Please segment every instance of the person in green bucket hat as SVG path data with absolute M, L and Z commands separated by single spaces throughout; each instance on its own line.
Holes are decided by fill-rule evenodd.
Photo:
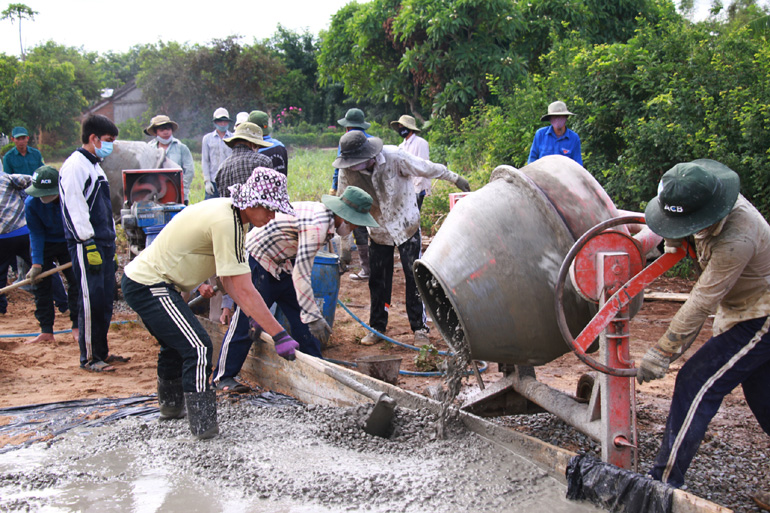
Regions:
M 297 202 L 292 204 L 296 215 L 277 214 L 274 220 L 262 227 L 252 229 L 247 236 L 245 245 L 250 257 L 253 283 L 267 304 L 276 303 L 289 321 L 292 335 L 300 345 L 299 351 L 321 358 L 321 348 L 329 341 L 332 331 L 315 300 L 311 279 L 315 256 L 337 234 L 344 237 L 357 226 L 378 227 L 377 223 L 370 213 L 373 201 L 370 195 L 358 187 L 348 187 L 340 197 L 324 195 L 321 202 Z M 212 379 L 219 390 L 238 393 L 249 391 L 248 387 L 235 379 L 245 360 L 252 343 L 249 319 L 236 307 L 228 331 L 223 338 L 222 347 Z
M 770 343 L 770 226 L 757 209 L 740 194 L 739 175 L 722 163 L 701 158 L 692 162 L 678 164 L 664 174 L 658 189 L 658 195 L 649 202 L 645 213 L 648 227 L 666 239 L 666 252 L 676 251 L 682 239 L 688 239 L 695 247 L 702 272 L 688 299 L 674 317 L 665 334 L 644 356 L 637 372 L 637 380 L 641 383 L 665 377 L 672 357 L 694 340 L 709 315 L 715 314 L 712 337 L 686 361 L 678 373 L 662 443 L 650 473 L 652 477 L 676 487 L 684 486 L 684 475 L 724 397 L 741 384 L 747 402 L 765 433 L 770 434 Z M 759 492 L 755 499 L 760 506 L 767 499 L 767 492 Z

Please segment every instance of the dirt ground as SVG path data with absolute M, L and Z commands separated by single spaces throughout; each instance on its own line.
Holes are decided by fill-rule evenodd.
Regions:
M 131 322 L 111 326 L 109 342 L 112 353 L 131 358 L 130 362 L 119 364 L 115 373 L 92 373 L 79 368 L 78 346 L 69 333 L 57 334 L 55 343 L 29 343 L 32 337 L 12 335 L 37 333 L 33 296 L 17 288 L 9 293 L 8 313 L 0 317 L 0 390 L 0 408 L 87 398 L 122 397 L 155 393 L 157 345 L 139 323 Z M 338 305 L 332 340 L 324 352 L 326 357 L 339 360 L 352 361 L 361 356 L 389 354 L 402 357 L 401 370 L 417 371 L 414 360 L 418 352 L 385 342 L 369 347 L 361 346 L 358 342 L 367 332 Z M 657 341 L 681 304 L 667 301 L 647 301 L 631 323 L 632 357 L 639 360 L 647 349 Z M 735 443 L 755 444 L 766 448 L 767 441 L 748 408 L 741 391 L 737 389 L 727 397 L 710 429 L 731 431 Z M 637 405 L 650 413 L 640 421 L 639 430 L 661 431 L 664 424 L 676 373 L 687 356 L 674 363 L 666 378 L 637 388 Z M 590 369 L 569 353 L 550 364 L 537 368 L 538 378 L 547 384 L 574 394 L 579 377 Z M 393 302 L 387 336 L 409 344 L 413 341 L 403 304 L 404 290 L 403 270 L 397 262 L 394 278 Z M 368 320 L 368 288 L 365 282 L 352 281 L 349 273 L 342 276 L 339 298 L 350 310 L 364 321 Z M 398 386 L 428 396 L 428 387 L 441 384 L 441 377 L 417 377 L 400 375 Z M 658 279 L 650 289 L 658 291 L 688 292 L 692 284 L 682 279 Z M 114 321 L 133 321 L 137 316 L 121 301 L 116 304 Z M 495 363 L 482 376 L 487 385 L 501 378 Z M 68 315 L 57 313 L 55 331 L 70 329 Z M 690 355 L 707 339 L 711 329 L 709 321 L 691 350 Z M 431 342 L 439 349 L 448 349 L 434 328 L 430 335 Z M 476 387 L 475 379 L 467 378 L 465 386 Z

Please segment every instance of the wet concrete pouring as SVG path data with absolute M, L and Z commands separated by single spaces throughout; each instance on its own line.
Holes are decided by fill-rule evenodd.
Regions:
M 428 411 L 397 408 L 393 435 L 388 439 L 370 436 L 360 428 L 372 405 L 344 408 L 307 405 L 275 394 L 266 401 L 253 393 L 234 400 L 218 400 L 221 435 L 209 441 L 192 441 L 186 420 L 159 422 L 156 414 L 123 418 L 100 427 L 76 428 L 45 443 L 34 444 L 0 454 L 0 511 L 232 511 L 311 512 L 364 511 L 380 512 L 467 511 L 484 512 L 522 510 L 550 512 L 600 511 L 588 504 L 570 502 L 565 497 L 566 487 L 532 462 L 470 432 L 450 418 L 441 437 L 437 435 L 437 418 Z

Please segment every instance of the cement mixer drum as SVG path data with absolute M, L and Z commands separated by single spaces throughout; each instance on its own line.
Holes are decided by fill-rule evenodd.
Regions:
M 554 309 L 554 290 L 561 264 L 577 238 L 595 224 L 619 215 L 613 203 L 595 179 L 577 163 L 566 157 L 551 155 L 519 170 L 504 165 L 496 169 L 487 185 L 460 200 L 448 216 L 423 257 L 415 263 L 414 270 L 422 299 L 442 336 L 455 350 L 460 343 L 467 343 L 474 359 L 521 365 L 543 365 L 570 351 L 559 330 Z M 568 325 L 576 333 L 589 322 L 596 311 L 595 305 L 581 298 L 569 283 L 562 298 Z

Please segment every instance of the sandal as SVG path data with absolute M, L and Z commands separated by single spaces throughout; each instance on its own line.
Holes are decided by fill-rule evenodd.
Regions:
M 103 361 L 97 361 L 90 364 L 82 364 L 80 368 L 87 370 L 91 372 L 113 372 L 117 369 Z
M 131 357 L 123 357 L 118 355 L 110 354 L 104 361 L 109 364 L 112 363 L 126 363 L 130 361 Z
M 233 378 L 224 378 L 220 380 L 216 383 L 216 389 L 223 392 L 240 394 L 241 393 L 247 393 L 251 391 L 251 388 L 246 385 L 239 382 Z

